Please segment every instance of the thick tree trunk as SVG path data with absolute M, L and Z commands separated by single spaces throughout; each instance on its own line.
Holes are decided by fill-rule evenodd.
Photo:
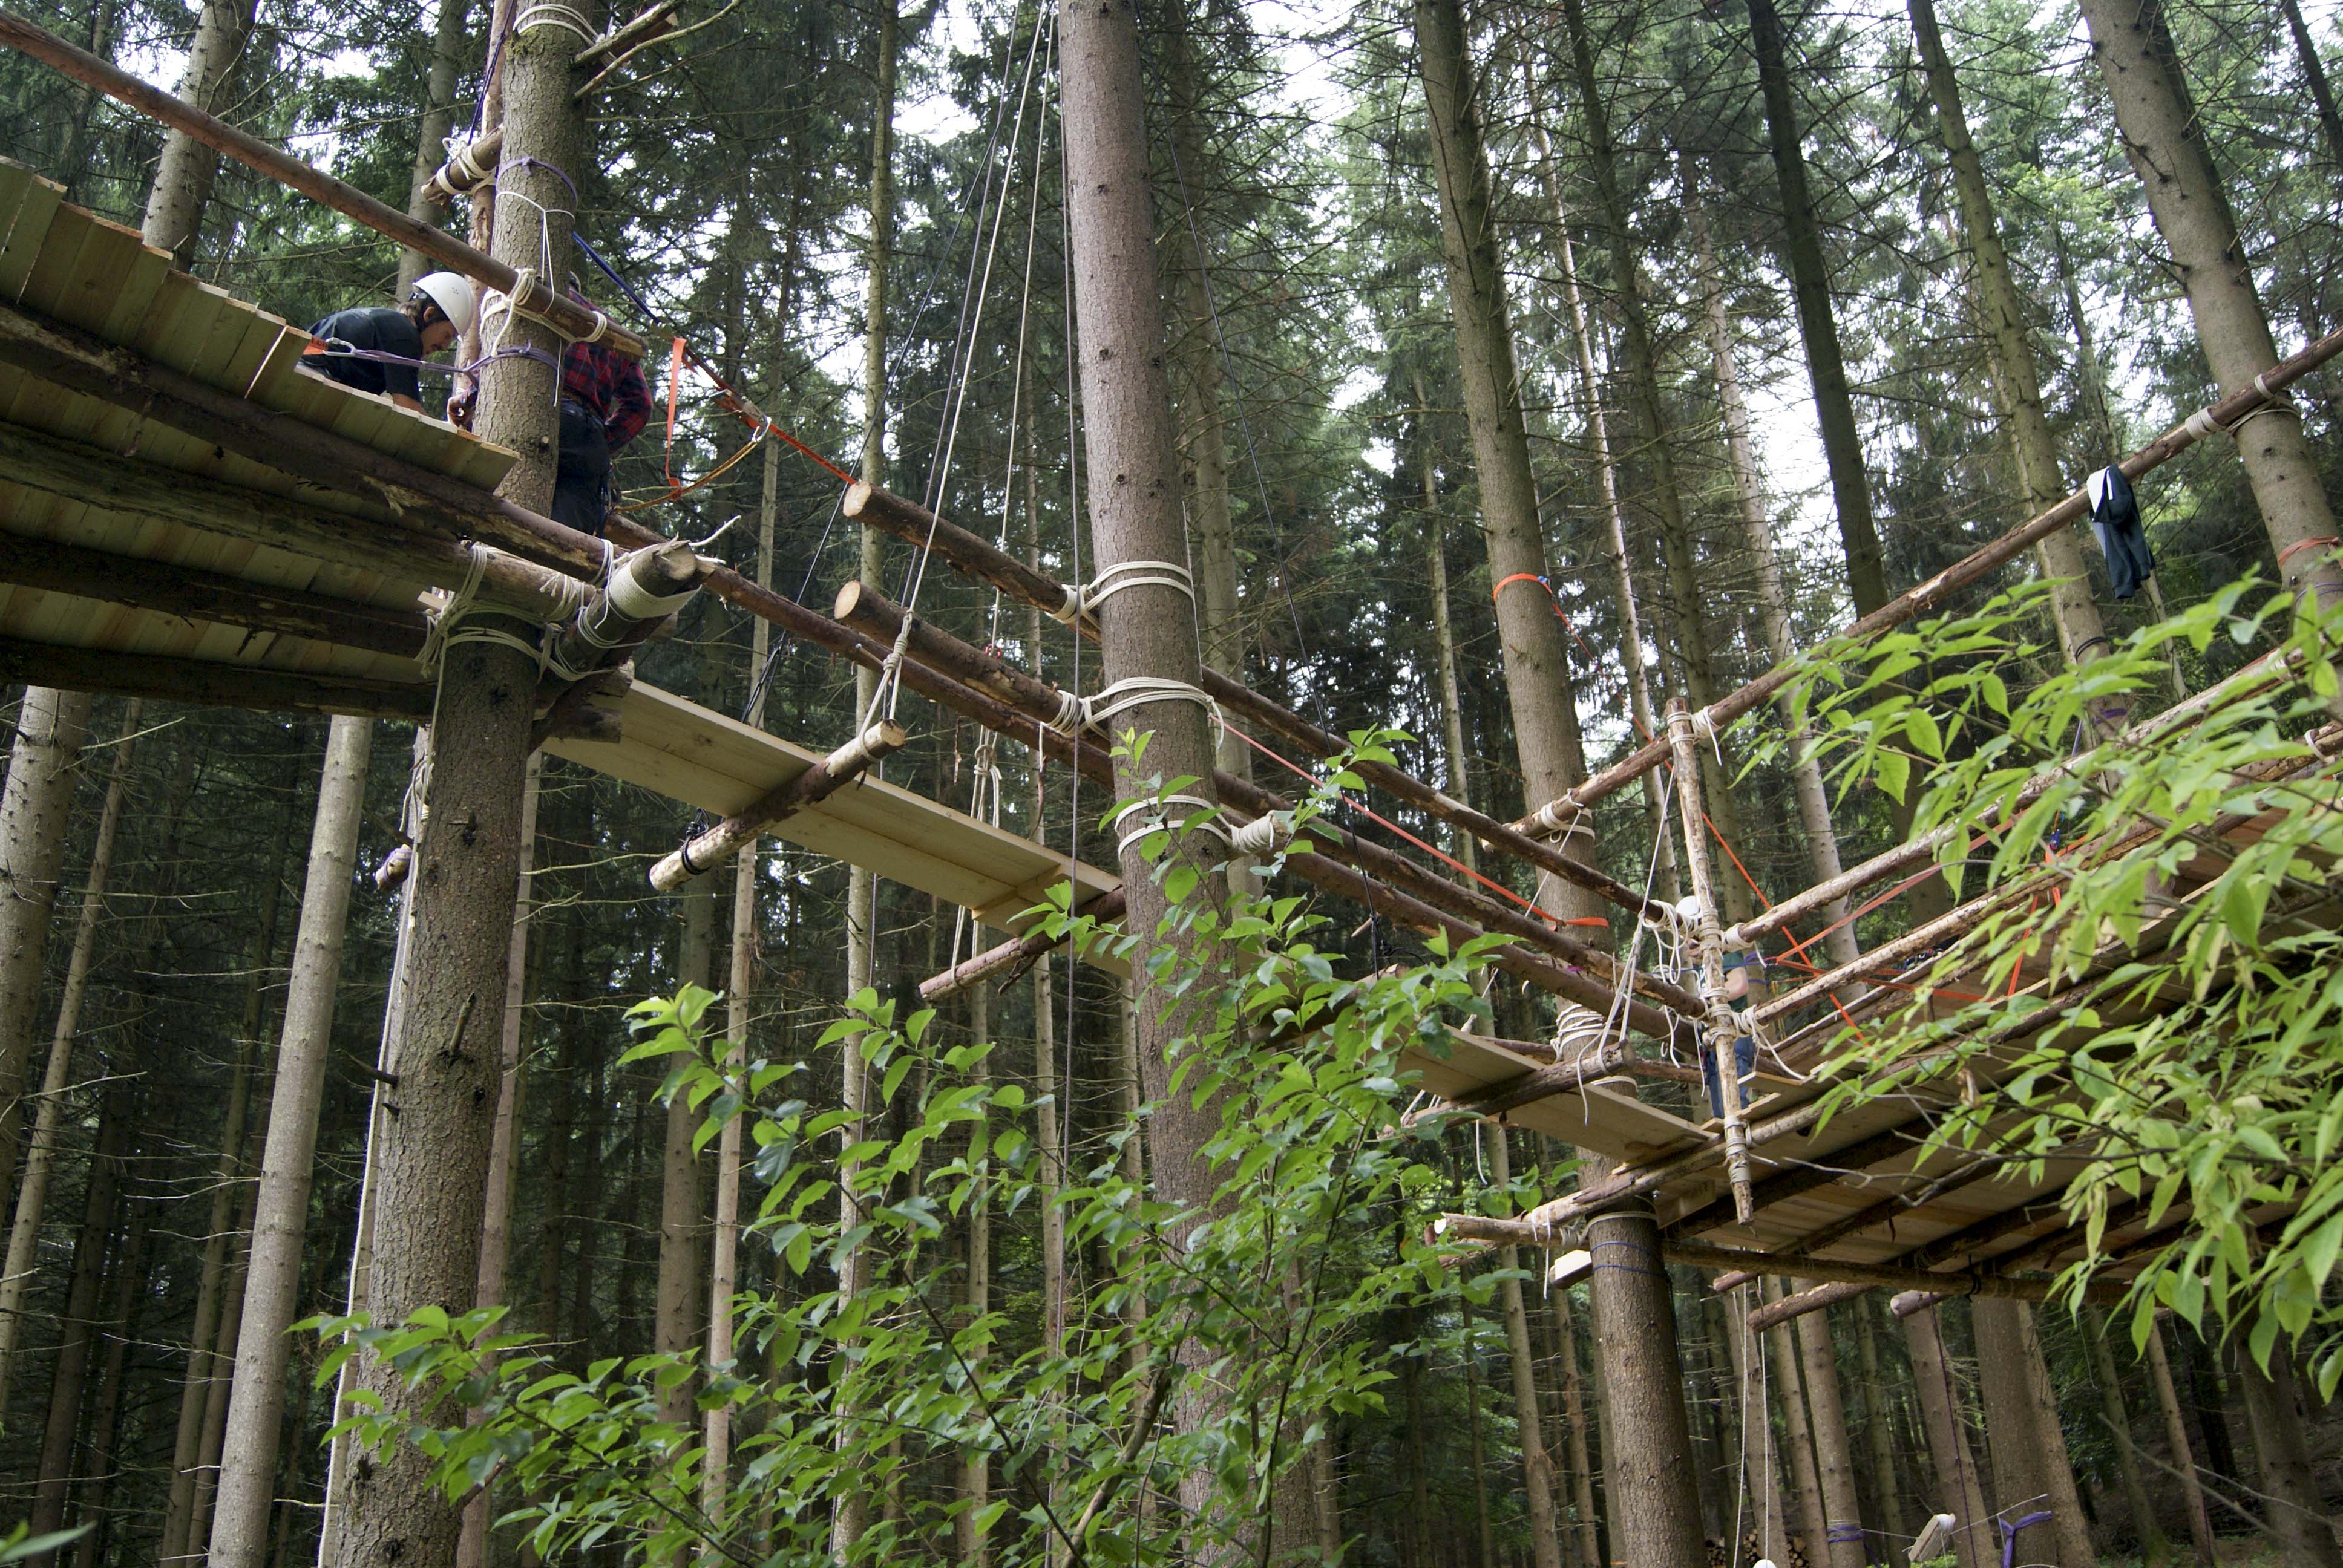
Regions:
M 1556 1513 L 1554 1467 L 1542 1437 L 1540 1409 L 1525 1309 L 1519 1281 L 1509 1276 L 1500 1282 L 1499 1296 L 1509 1353 L 1517 1428 L 1517 1444 L 1522 1457 L 1528 1522 L 1535 1568 L 1562 1568 L 1562 1544 Z M 1509 1136 L 1502 1125 L 1486 1130 L 1491 1185 L 1502 1190 L 1510 1187 Z M 1520 1266 L 1516 1248 L 1500 1248 L 1499 1267 L 1509 1275 Z
M 2213 1568 L 2218 1560 L 2207 1507 L 2186 1422 L 2159 1324 L 2147 1341 L 2147 1360 L 2164 1431 L 2189 1525 L 2192 1546 L 2201 1568 Z
M 85 1191 L 82 1225 L 75 1241 L 69 1281 L 58 1322 L 62 1336 L 54 1366 L 47 1414 L 38 1454 L 35 1487 L 29 1519 L 32 1535 L 42 1535 L 62 1528 L 72 1480 L 95 1322 L 99 1305 L 104 1260 L 112 1241 L 125 1170 L 135 1079 L 116 1077 L 105 1091 Z
M 1892 1397 L 1879 1355 L 1875 1321 L 1876 1292 L 1857 1298 L 1858 1353 L 1863 1382 L 1865 1434 L 1873 1473 L 1873 1486 L 1879 1507 L 1877 1525 L 1882 1543 L 1892 1543 L 1914 1534 L 1920 1521 L 1914 1517 L 1905 1494 L 1896 1454 Z
M 219 154 L 176 130 L 166 135 L 141 229 L 145 243 L 171 252 L 175 266 L 184 269 L 190 265 L 217 168 Z M 255 19 L 256 0 L 206 0 L 176 96 L 206 113 L 217 115 L 227 106 Z
M 2166 27 L 2159 0 L 2083 0 L 2081 9 L 2127 153 L 2147 193 L 2149 207 L 2183 282 L 2200 342 L 2214 377 L 2226 395 L 2244 391 L 2278 361 L 2277 348 L 2220 180 Z M 2343 573 L 2335 553 L 2336 524 L 2294 405 L 2284 400 L 2247 417 L 2233 433 L 2287 586 L 2314 590 L 2321 604 L 2343 596 Z
M 439 0 L 426 78 L 426 92 L 411 171 L 407 214 L 420 222 L 437 225 L 442 220 L 439 206 L 427 193 L 428 183 L 446 156 L 445 144 L 451 127 L 453 102 L 472 0 Z M 404 301 L 430 264 L 419 252 L 402 248 L 394 297 Z
M 1997 1550 L 1952 1369 L 1940 1337 L 1937 1308 L 1931 1306 L 1909 1314 L 1903 1319 L 1936 1481 L 1936 1509 L 1954 1515 L 1956 1528 L 1956 1546 L 1961 1568 L 1993 1568 Z
M 209 1538 L 209 1562 L 216 1568 L 260 1568 L 266 1553 L 290 1345 L 286 1332 L 297 1315 L 299 1281 L 314 1175 L 317 1118 L 323 1101 L 371 739 L 371 720 L 337 718 L 331 726 L 318 797 L 261 1166 L 215 1511 Z
M 218 1332 L 210 1354 L 214 1373 L 206 1390 L 196 1473 L 195 1493 L 186 1534 L 190 1556 L 196 1555 L 196 1544 L 208 1540 L 221 1463 L 246 1290 L 250 1244 L 257 1188 L 241 1164 L 236 1183 L 241 1192 L 231 1264 L 225 1280 Z M 266 1113 L 258 1135 L 266 1139 Z
M 1772 1380 L 1782 1415 L 1788 1473 L 1797 1509 L 1797 1528 L 1809 1565 L 1827 1562 L 1828 1511 L 1815 1460 L 1812 1429 L 1804 1388 L 1805 1381 L 1794 1328 L 1787 1322 L 1775 1324 L 1769 1332 Z M 1768 1302 L 1782 1299 L 1782 1282 L 1768 1276 L 1762 1285 Z
M 1441 206 L 1443 239 L 1467 417 L 1473 438 L 1485 541 L 1509 697 L 1526 799 L 1533 803 L 1554 800 L 1584 778 L 1584 763 L 1563 628 L 1544 579 L 1546 563 L 1493 212 L 1492 184 L 1463 16 L 1459 0 L 1415 0 L 1414 32 L 1426 97 Z M 1553 913 L 1567 918 L 1597 913 L 1591 894 L 1557 881 L 1550 893 Z M 1570 824 L 1564 851 L 1584 858 L 1583 824 Z
M 2118 1369 L 2107 1337 L 2105 1315 L 2099 1308 L 2086 1305 L 2081 1313 L 2081 1330 L 2091 1357 L 2094 1377 L 2101 1400 L 2103 1415 L 2114 1442 L 2119 1478 L 2128 1508 L 2137 1545 L 2147 1568 L 2160 1568 L 2171 1559 L 2172 1548 L 2158 1522 L 2155 1504 L 2147 1488 L 2130 1424 L 2130 1418 Z
M 659 1355 L 685 1355 L 698 1338 L 701 1243 L 705 1217 L 703 1180 L 692 1141 L 701 1120 L 687 1094 L 679 1092 L 670 1100 L 664 1115 L 659 1240 L 653 1346 Z M 682 931 L 677 964 L 678 982 L 714 990 L 715 879 L 704 877 L 682 890 Z M 679 1425 L 690 1422 L 694 1408 L 693 1380 L 685 1380 L 661 1396 L 661 1420 Z
M 477 1289 L 479 1238 L 498 1092 L 510 931 L 536 666 L 529 655 L 498 643 L 457 640 L 447 648 L 440 672 L 407 957 L 411 979 L 385 1055 L 397 1115 L 381 1118 L 372 1168 L 374 1228 L 368 1302 L 373 1322 L 397 1325 L 424 1305 L 462 1311 Z M 494 256 L 508 265 L 565 273 L 569 253 L 568 192 L 587 150 L 582 109 L 573 102 L 575 35 L 542 19 L 512 34 L 505 45 L 505 160 L 498 198 L 529 212 L 531 221 L 497 224 Z M 428 1565 L 452 1559 L 460 1528 L 456 1510 L 423 1483 L 430 1462 L 411 1444 L 355 1457 L 333 1514 L 327 1568 L 373 1568 L 392 1556 Z M 522 455 L 500 487 L 507 497 L 540 512 L 549 508 L 553 481 L 556 364 L 515 356 L 491 362 L 483 377 L 479 434 Z M 367 1356 L 352 1377 L 395 1417 L 415 1412 L 419 1395 L 392 1369 Z M 558 359 L 561 339 L 535 322 L 516 317 L 497 329 Z
M 1906 0 L 1936 110 L 1938 132 L 1951 166 L 1973 267 L 1971 279 L 1992 377 L 2008 420 L 2026 516 L 2039 514 L 2072 491 L 2062 480 L 2055 440 L 2046 416 L 2026 313 L 2001 236 L 1981 159 L 1972 141 L 1957 80 L 1939 29 L 1933 0 Z M 2036 548 L 2042 569 L 2054 583 L 2052 607 L 2068 660 L 2078 664 L 2109 649 L 2076 527 L 2048 536 Z
M 1784 25 L 1771 0 L 1746 0 L 1755 56 L 1784 212 L 1783 261 L 1792 286 L 1846 562 L 1852 600 L 1858 616 L 1868 614 L 1888 599 L 1885 570 L 1861 441 L 1837 329 L 1824 252 L 1820 216 L 1810 191 L 1789 74 Z
M 1728 1346 L 1738 1387 L 1738 1405 L 1744 1414 L 1745 1485 L 1754 1511 L 1744 1533 L 1755 1536 L 1760 1556 L 1779 1565 L 1789 1562 L 1789 1520 L 1783 1483 L 1780 1448 L 1766 1398 L 1765 1346 L 1764 1336 L 1751 1331 L 1747 1318 L 1761 1298 L 1760 1287 L 1745 1283 L 1735 1290 L 1726 1306 Z M 1735 1542 L 1735 1563 L 1740 1565 L 1739 1543 Z
M 23 694 L 5 789 L 0 794 L 0 1208 L 13 1214 L 13 1180 L 17 1162 L 25 1076 L 41 993 L 45 953 L 78 775 L 76 765 L 94 700 L 87 693 L 30 686 Z
M 1803 1383 L 1811 1421 L 1819 1482 L 1828 1528 L 1824 1549 L 1818 1555 L 1810 1548 L 1809 1562 L 1828 1562 L 1835 1568 L 1864 1568 L 1865 1558 L 1852 1453 L 1828 1311 L 1804 1313 L 1796 1322 Z
M 1674 1318 L 1656 1222 L 1648 1210 L 1627 1209 L 1600 1214 L 1589 1226 L 1588 1244 L 1594 1260 L 1592 1284 L 1594 1326 L 1610 1417 L 1605 1432 L 1614 1550 L 1630 1568 L 1697 1568 L 1705 1562 L 1682 1386 Z
M 1176 434 L 1164 366 L 1167 342 L 1155 261 L 1151 186 L 1136 21 L 1129 0 L 1102 0 L 1061 15 L 1062 107 L 1091 514 L 1091 563 L 1103 578 L 1131 561 L 1185 561 L 1188 545 L 1180 516 Z M 1200 1218 L 1212 1210 L 1218 1180 L 1202 1152 L 1218 1128 L 1219 1110 L 1172 1091 L 1169 1049 L 1186 1029 L 1175 990 L 1144 982 L 1135 999 L 1134 1043 L 1147 1099 L 1157 1107 L 1147 1123 L 1151 1171 L 1158 1198 Z M 1161 582 L 1136 580 L 1098 604 L 1108 685 L 1141 678 L 1195 688 L 1202 671 L 1192 595 Z M 1116 758 L 1115 789 L 1123 799 L 1152 795 L 1151 778 L 1194 777 L 1190 791 L 1211 803 L 1215 745 L 1202 700 L 1159 698 L 1125 711 L 1114 727 L 1152 734 L 1143 759 Z M 1167 900 L 1135 832 L 1120 853 L 1134 975 L 1148 975 L 1161 954 L 1180 972 L 1179 939 L 1166 934 Z M 1216 1417 L 1220 1402 L 1198 1369 L 1172 1399 L 1172 1419 L 1183 1432 L 1199 1430 Z M 1212 1494 L 1202 1476 L 1182 1479 L 1182 1502 L 1194 1514 Z M 1231 1522 L 1196 1520 L 1198 1527 L 1226 1528 Z M 1170 807 L 1175 822 L 1196 808 Z
M 106 897 L 140 720 L 141 704 L 134 700 L 126 706 L 96 837 L 46 1065 L 0 1275 L 0 1422 L 5 1420 L 26 1293 L 33 1281 L 50 1178 L 57 1157 L 76 1036 L 101 924 L 106 917 Z
M 2056 1535 L 2057 1568 L 2091 1568 L 2095 1562 L 2055 1407 L 2050 1399 L 2048 1373 L 2026 1302 L 1979 1298 L 1972 1305 L 1986 1430 L 1989 1436 L 1996 1499 L 2003 1513 L 2012 1518 L 2044 1510 L 2056 1516 L 2047 1535 Z M 2035 1556 L 2046 1555 L 2046 1542 L 2036 1541 L 2026 1548 Z
M 2288 1568 L 2343 1568 L 2343 1547 L 2338 1547 L 2335 1516 L 2323 1503 L 2310 1462 L 2302 1419 L 2297 1405 L 2292 1368 L 2282 1346 L 2271 1355 L 2269 1373 L 2263 1373 L 2249 1353 L 2241 1351 L 2237 1359 L 2245 1407 L 2258 1457 L 2269 1530 L 2281 1547 Z

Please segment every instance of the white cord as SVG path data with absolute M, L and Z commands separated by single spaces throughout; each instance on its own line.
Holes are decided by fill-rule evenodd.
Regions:
M 598 36 L 583 12 L 554 0 L 537 0 L 521 12 L 513 23 L 513 33 L 517 35 L 537 25 L 557 26 L 578 37 L 583 45 L 591 45 Z
M 1047 613 L 1069 627 L 1121 590 L 1141 586 L 1167 586 L 1195 602 L 1196 597 L 1192 573 L 1185 564 L 1160 560 L 1136 559 L 1118 563 L 1101 570 L 1089 585 L 1067 587 L 1063 603 Z

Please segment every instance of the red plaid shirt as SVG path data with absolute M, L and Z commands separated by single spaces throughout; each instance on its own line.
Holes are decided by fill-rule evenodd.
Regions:
M 574 344 L 563 357 L 562 397 L 590 410 L 603 421 L 608 447 L 614 452 L 639 435 L 648 421 L 653 405 L 650 393 L 639 365 L 598 345 Z M 595 308 L 573 292 L 570 297 Z

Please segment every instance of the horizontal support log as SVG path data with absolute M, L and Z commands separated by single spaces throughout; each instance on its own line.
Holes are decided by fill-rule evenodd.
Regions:
M 972 533 L 902 498 L 858 481 L 848 488 L 841 507 L 844 515 L 922 548 L 930 548 L 964 576 L 999 588 L 1014 599 L 1054 616 L 1069 599 L 1064 586 Z M 1095 640 L 1099 632 L 1095 620 L 1085 614 L 1077 629 Z
M 908 742 L 908 731 L 890 721 L 880 720 L 791 780 L 658 861 L 649 875 L 653 886 L 662 891 L 672 891 L 744 849 L 768 827 L 828 798 Z
M 488 544 L 571 576 L 598 580 L 606 562 L 600 541 L 477 487 L 279 411 L 271 410 L 92 334 L 9 302 L 0 302 L 0 360 L 45 381 L 187 434 L 206 444 L 287 473 L 318 488 L 361 498 L 377 523 Z
M 1753 1308 L 1748 1314 L 1749 1332 L 1763 1332 L 1779 1324 L 1869 1292 L 1879 1287 L 1865 1283 L 1839 1281 L 1822 1283 Z M 1713 1288 L 1721 1292 L 1762 1277 L 1747 1271 L 1735 1271 L 1717 1276 Z
M 709 565 L 686 543 L 679 539 L 632 552 L 614 564 L 608 583 L 556 636 L 548 661 L 548 682 L 558 687 L 625 661 L 663 625 L 669 624 L 697 592 Z
M 316 675 L 245 665 L 168 658 L 0 638 L 0 680 L 96 693 L 147 698 L 192 705 L 427 721 L 432 710 L 434 687 L 353 677 Z
M 475 598 L 482 606 L 540 621 L 574 612 L 581 588 L 578 580 L 488 547 L 475 547 L 303 506 L 297 500 L 117 456 L 104 450 L 0 423 L 0 484 L 10 483 L 106 510 L 159 519 L 390 578 L 453 588 L 462 584 L 474 568 L 473 548 L 488 552 Z M 0 507 L 0 532 L 5 529 L 5 507 Z
M 1914 619 L 2056 532 L 2089 515 L 2087 496 L 2079 490 L 1855 621 L 1836 635 L 1838 639 L 1865 640 Z M 2327 335 L 2262 375 L 2259 389 L 2248 387 L 2191 417 L 2120 461 L 2125 476 L 2135 480 L 2175 457 L 2214 430 L 2232 427 L 2247 414 L 2281 398 L 2282 389 L 2343 352 L 2343 329 Z M 1669 741 L 1663 737 L 1649 742 L 1544 807 L 1514 822 L 1514 828 L 1534 836 L 1549 830 L 1546 819 L 1566 820 L 1668 759 Z M 1787 687 L 1796 667 L 1795 662 L 1775 668 L 1707 706 L 1699 716 L 1711 729 L 1720 731 Z
M 161 613 L 189 621 L 230 626 L 405 658 L 418 654 L 428 631 L 421 610 L 395 608 L 317 595 L 142 558 L 121 556 L 41 538 L 11 536 L 0 549 L 0 582 Z
M 12 12 L 0 10 L 0 42 L 25 55 L 407 247 L 494 290 L 509 294 L 520 279 L 514 268 L 231 126 L 49 33 Z M 546 317 L 572 340 L 593 335 L 598 318 L 548 286 L 548 280 L 535 279 L 519 304 L 527 312 Z M 601 345 L 629 358 L 641 360 L 646 349 L 640 337 L 611 325 L 602 335 Z
M 1063 937 L 1038 930 L 979 953 L 920 983 L 921 1000 L 932 1004 L 955 996 L 1000 974 L 1013 978 L 1044 954 L 1066 944 Z M 1103 923 L 1121 920 L 1127 910 L 1124 897 L 1119 887 L 1098 897 L 1077 912 Z

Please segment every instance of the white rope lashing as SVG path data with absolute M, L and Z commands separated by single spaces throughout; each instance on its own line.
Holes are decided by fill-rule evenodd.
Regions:
M 1183 563 L 1134 558 L 1103 568 L 1089 585 L 1068 586 L 1062 604 L 1048 612 L 1055 620 L 1071 627 L 1123 589 L 1143 586 L 1164 586 L 1184 595 L 1193 603 L 1196 598 L 1192 571 Z
M 557 0 L 536 0 L 515 18 L 512 27 L 516 36 L 538 25 L 554 26 L 575 35 L 588 46 L 595 43 L 598 35 L 583 12 Z

